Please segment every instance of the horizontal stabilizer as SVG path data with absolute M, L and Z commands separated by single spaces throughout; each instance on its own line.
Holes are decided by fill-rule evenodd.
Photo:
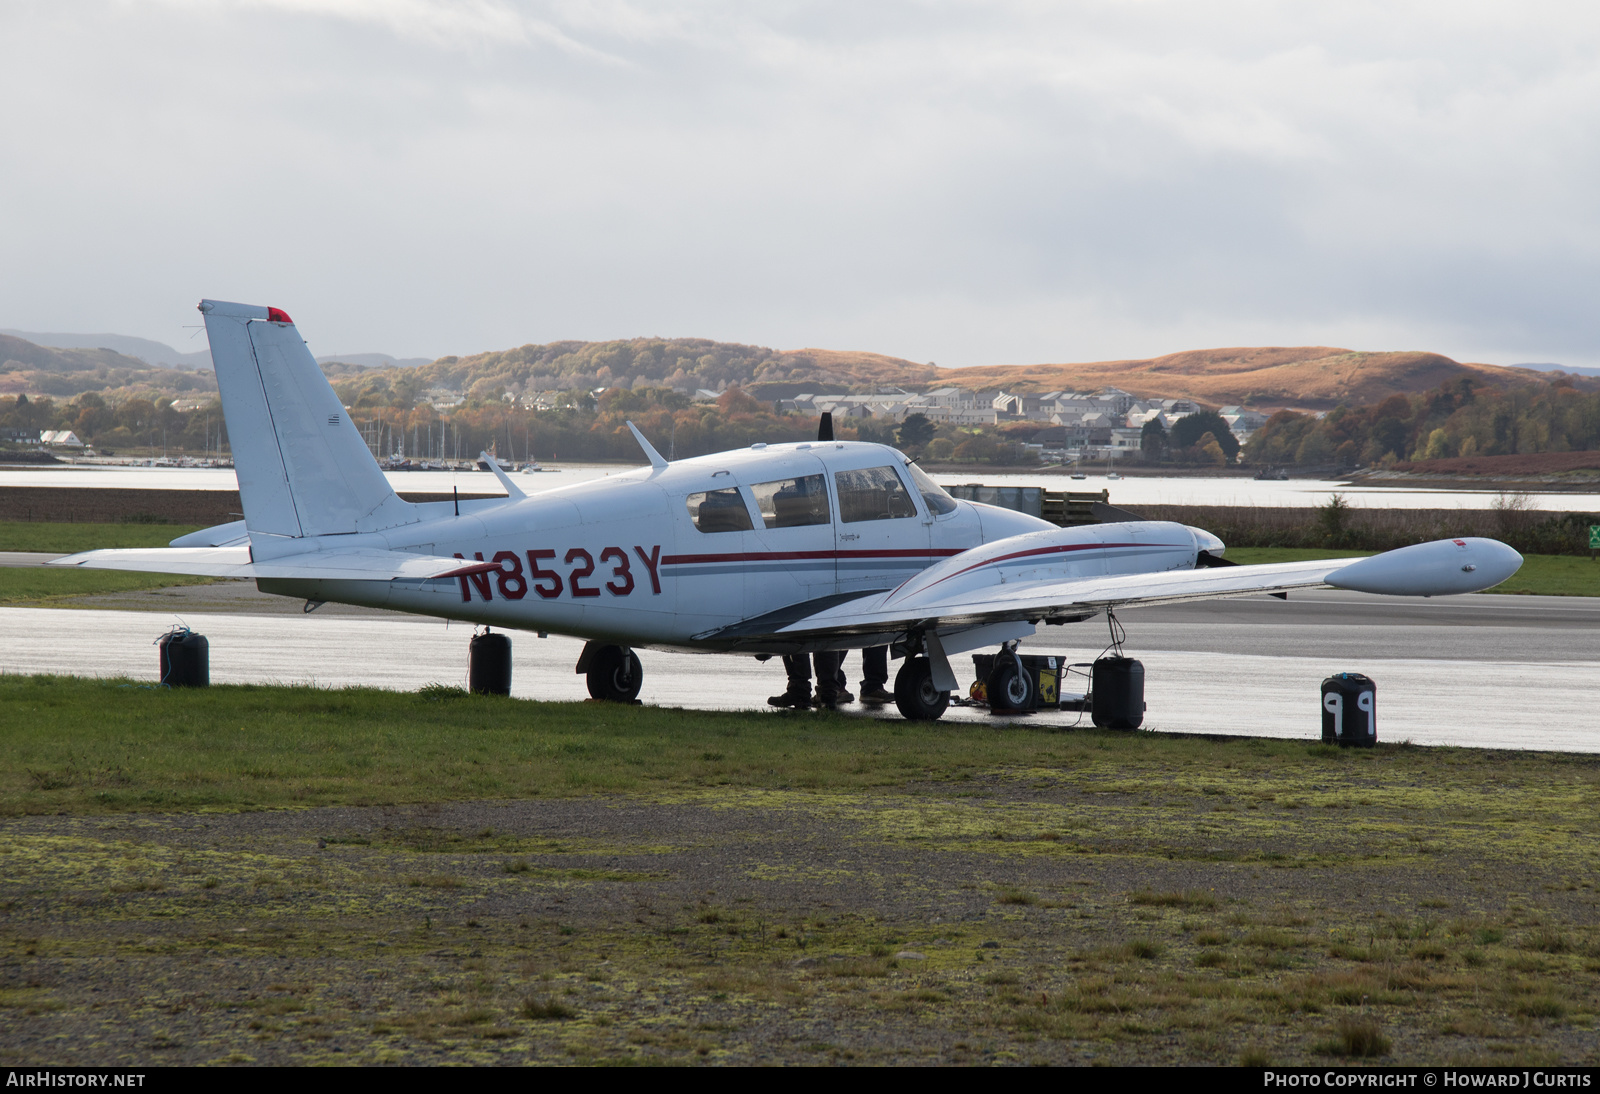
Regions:
M 252 561 L 249 545 L 143 549 L 108 549 L 81 553 L 52 561 L 47 565 L 215 577 L 219 578 L 394 581 L 444 578 L 498 570 L 498 563 L 419 555 L 371 548 L 350 548 L 306 552 L 261 562 Z
M 181 548 L 194 547 L 217 547 L 249 543 L 249 534 L 244 519 L 203 529 L 171 540 L 168 546 Z

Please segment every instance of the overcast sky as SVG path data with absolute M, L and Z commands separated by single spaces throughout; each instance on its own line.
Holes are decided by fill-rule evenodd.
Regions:
M 949 2 L 523 2 L 519 0 L 3 0 L 0 12 L 0 327 L 133 333 L 192 351 L 201 295 L 285 307 L 317 353 L 376 351 L 427 357 L 569 338 L 693 335 L 776 346 L 863 349 L 948 365 L 1098 360 L 1213 346 L 1326 344 L 1365 349 L 1431 349 L 1470 361 L 1600 364 L 1600 6 L 1588 3 Z

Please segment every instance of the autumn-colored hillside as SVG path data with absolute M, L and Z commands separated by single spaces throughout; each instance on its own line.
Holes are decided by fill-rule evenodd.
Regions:
M 742 385 L 764 400 L 790 397 L 802 391 L 840 393 L 892 386 L 922 392 L 949 385 L 979 392 L 1011 391 L 1094 390 L 1111 385 L 1144 397 L 1195 399 L 1211 405 L 1247 404 L 1260 409 L 1328 410 L 1338 405 L 1374 405 L 1395 394 L 1420 394 L 1468 375 L 1487 387 L 1547 381 L 1547 373 L 1460 362 L 1428 352 L 1363 352 L 1325 346 L 1237 348 L 1187 351 L 1150 359 L 1063 364 L 1003 365 L 947 369 L 875 353 L 811 348 L 787 351 L 700 339 L 633 339 L 609 342 L 562 342 L 440 360 L 415 369 L 357 370 L 339 378 L 361 378 L 358 386 L 396 384 L 417 390 L 445 386 L 477 399 L 551 388 L 670 386 L 681 390 Z M 1595 382 L 1579 378 L 1579 387 L 1595 386 Z
M 1189 397 L 1217 405 L 1248 404 L 1261 408 L 1330 409 L 1337 405 L 1372 405 L 1392 395 L 1419 393 L 1466 375 L 1490 385 L 1547 381 L 1548 376 L 1531 370 L 1459 363 L 1441 355 L 1423 352 L 1362 352 L 1330 347 L 1261 347 L 1188 351 L 1151 359 L 1051 365 L 991 366 L 940 371 L 940 382 L 961 387 L 1038 391 L 1114 386 L 1141 396 L 1165 398 Z
M 213 374 L 151 365 L 143 360 L 108 349 L 65 349 L 43 346 L 12 336 L 0 335 L 0 395 L 30 394 L 70 398 L 85 392 L 98 392 L 113 400 L 216 390 Z
M 1191 398 L 1213 406 L 1243 403 L 1259 409 L 1329 410 L 1338 405 L 1376 405 L 1389 396 L 1420 394 L 1469 375 L 1488 388 L 1546 382 L 1550 375 L 1528 370 L 1462 363 L 1428 352 L 1363 352 L 1325 346 L 1236 348 L 1187 351 L 1150 359 L 1061 364 L 999 365 L 950 369 L 871 352 L 812 348 L 788 350 L 694 338 L 638 338 L 605 342 L 563 341 L 438 360 L 414 367 L 371 368 L 330 362 L 323 367 L 346 401 L 408 405 L 436 390 L 461 393 L 472 403 L 555 389 L 580 392 L 612 387 L 722 390 L 738 384 L 766 403 L 808 391 L 835 395 L 891 387 L 924 392 L 949 385 L 978 392 L 1123 389 L 1142 397 Z M 80 392 L 99 391 L 110 401 L 215 391 L 212 374 L 152 367 L 108 350 L 58 350 L 0 335 L 0 393 L 72 397 Z M 1600 389 L 1600 380 L 1578 377 L 1572 381 L 1579 390 Z

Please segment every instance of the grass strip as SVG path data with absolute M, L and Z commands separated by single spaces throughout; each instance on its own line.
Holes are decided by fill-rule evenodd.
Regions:
M 184 585 L 213 584 L 214 578 L 108 570 L 82 570 L 74 568 L 41 567 L 0 567 L 0 605 L 46 607 L 67 602 L 78 597 L 161 589 Z
M 200 530 L 200 526 L 150 523 L 87 523 L 0 521 L 0 551 L 73 553 L 96 549 L 165 547 L 174 538 Z
M 1300 742 L 1050 729 L 1032 724 L 917 726 L 830 714 L 724 714 L 470 697 L 439 687 L 421 693 L 245 687 L 166 691 L 66 678 L 0 678 L 0 801 L 12 816 L 0 823 L 0 959 L 12 973 L 0 990 L 0 1051 L 13 1066 L 244 1063 L 899 1063 L 1592 1064 L 1600 1060 L 1599 757 L 1388 745 L 1353 751 Z
M 1328 800 L 1328 791 L 1293 790 L 1294 785 L 1382 770 L 1384 779 L 1429 778 L 1448 766 L 1451 782 L 1402 797 L 1417 808 L 1456 800 L 1495 815 L 1493 803 L 1482 799 L 1512 769 L 1548 788 L 1551 817 L 1600 805 L 1600 757 L 1399 747 L 1351 751 L 1289 740 L 1192 738 L 1171 734 L 1123 733 L 1019 724 L 1002 729 L 934 725 L 827 714 L 724 713 L 595 703 L 553 703 L 484 696 L 436 685 L 418 692 L 237 685 L 188 690 L 75 677 L 0 675 L 0 814 L 96 813 L 132 810 L 225 810 L 670 791 L 706 788 L 848 790 L 967 779 L 994 770 L 1074 770 L 1116 794 L 1142 794 L 1167 786 L 1259 802 L 1263 777 L 1289 801 L 1313 807 Z M 1388 800 L 1389 790 L 1363 788 L 1363 800 Z

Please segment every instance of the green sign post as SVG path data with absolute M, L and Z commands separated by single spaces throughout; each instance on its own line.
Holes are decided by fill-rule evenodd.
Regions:
M 1592 553 L 1591 556 L 1592 562 L 1595 556 L 1594 552 L 1600 551 L 1600 525 L 1591 525 L 1589 528 L 1589 547 Z

